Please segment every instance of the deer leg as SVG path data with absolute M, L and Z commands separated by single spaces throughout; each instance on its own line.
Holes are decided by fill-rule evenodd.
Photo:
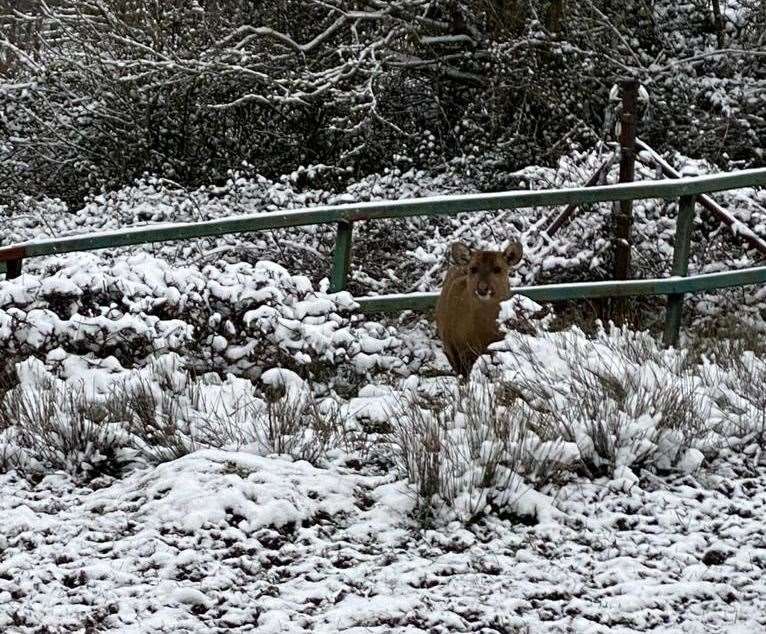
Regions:
M 459 355 L 456 372 L 464 377 L 465 380 L 468 380 L 473 366 L 478 356 L 471 350 L 463 350 Z
M 449 362 L 451 367 L 456 374 L 459 373 L 459 356 L 456 350 L 453 346 L 449 344 L 444 344 L 444 350 L 445 354 Z

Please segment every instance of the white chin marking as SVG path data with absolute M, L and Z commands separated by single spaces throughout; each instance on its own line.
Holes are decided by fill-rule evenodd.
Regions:
M 483 301 L 487 301 L 491 299 L 495 295 L 491 291 L 484 295 L 479 294 L 476 290 L 475 294 L 479 299 Z

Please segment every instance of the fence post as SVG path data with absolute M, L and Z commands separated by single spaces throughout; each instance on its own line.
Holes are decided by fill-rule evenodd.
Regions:
M 635 172 L 638 90 L 639 84 L 636 79 L 629 78 L 622 81 L 622 107 L 620 131 L 620 148 L 619 183 L 634 182 Z M 617 211 L 614 215 L 614 280 L 626 280 L 630 278 L 631 260 L 631 232 L 633 220 L 632 214 L 633 200 L 624 200 L 619 202 Z M 620 298 L 612 302 L 611 318 L 618 324 L 625 322 L 626 306 L 626 298 Z
M 2 249 L 4 252 L 2 257 L 5 265 L 5 279 L 8 280 L 17 278 L 22 274 L 23 260 L 26 254 L 26 249 L 22 246 L 13 246 Z
M 22 270 L 22 264 L 23 260 L 20 258 L 6 261 L 6 280 L 18 278 L 21 274 Z
M 695 196 L 683 196 L 679 199 L 677 224 L 676 228 L 672 272 L 673 276 L 687 276 L 691 236 L 693 225 L 695 205 Z M 672 294 L 667 297 L 666 319 L 663 342 L 666 347 L 677 346 L 679 337 L 684 293 Z
M 638 91 L 638 81 L 634 79 L 624 79 L 622 83 L 623 96 L 621 120 L 620 141 L 620 158 L 619 183 L 633 182 L 635 174 L 636 140 Z M 615 263 L 614 276 L 616 280 L 628 279 L 630 275 L 630 236 L 632 224 L 632 200 L 624 200 L 619 202 L 619 210 L 615 217 Z
M 336 242 L 333 259 L 333 264 L 330 282 L 330 292 L 338 292 L 344 290 L 346 286 L 350 262 L 353 227 L 353 222 L 349 221 L 344 221 L 337 224 Z

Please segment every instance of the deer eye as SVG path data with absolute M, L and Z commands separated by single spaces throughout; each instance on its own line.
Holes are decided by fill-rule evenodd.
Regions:
M 469 270 L 471 274 L 475 274 L 474 275 L 478 272 L 478 267 L 474 266 L 471 266 Z
M 497 266 L 495 266 L 493 270 L 494 273 L 496 274 L 500 274 L 502 270 L 501 267 Z

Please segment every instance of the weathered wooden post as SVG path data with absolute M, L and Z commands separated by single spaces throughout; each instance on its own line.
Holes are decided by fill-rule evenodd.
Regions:
M 639 83 L 634 77 L 622 80 L 622 107 L 620 137 L 620 156 L 619 183 L 633 182 L 635 174 L 637 115 L 638 95 Z M 622 200 L 619 204 L 614 215 L 614 270 L 613 279 L 618 280 L 625 280 L 630 278 L 631 260 L 631 232 L 633 219 L 632 214 L 632 200 Z M 626 299 L 619 299 L 614 301 L 613 306 L 612 317 L 616 323 L 620 324 L 624 322 Z
M 682 196 L 679 200 L 677 222 L 674 245 L 674 252 L 672 270 L 672 275 L 686 277 L 688 273 L 688 265 L 695 207 L 695 196 Z M 677 346 L 679 338 L 684 293 L 668 295 L 667 301 L 666 318 L 663 340 L 666 347 Z
M 332 270 L 330 282 L 330 292 L 339 292 L 346 288 L 351 256 L 351 249 L 353 229 L 353 222 L 350 221 L 338 222 Z
M 638 80 L 633 79 L 627 79 L 622 81 L 623 95 L 620 138 L 620 160 L 619 183 L 633 182 L 635 174 L 635 161 L 636 153 L 635 144 L 637 124 Z M 632 200 L 624 200 L 619 203 L 618 211 L 615 215 L 615 261 L 614 276 L 616 280 L 628 279 L 630 275 L 630 237 L 632 225 Z

